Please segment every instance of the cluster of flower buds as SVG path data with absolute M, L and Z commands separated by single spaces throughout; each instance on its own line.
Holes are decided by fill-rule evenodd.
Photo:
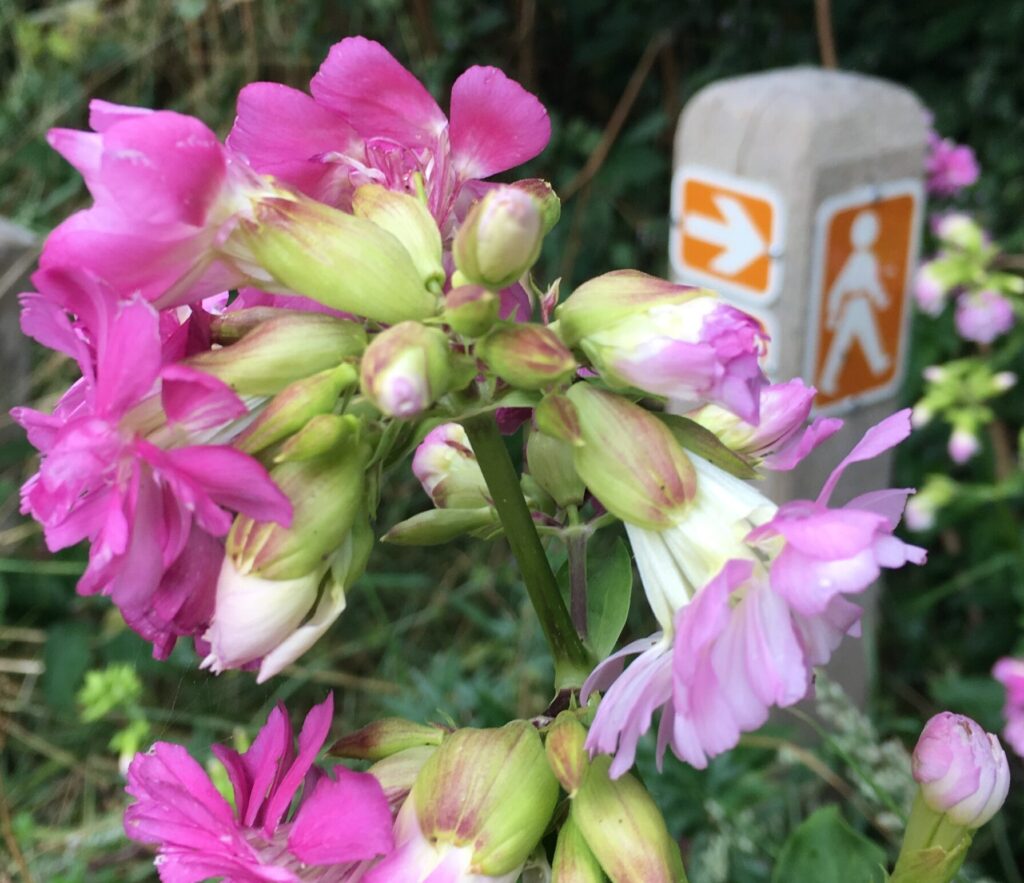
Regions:
M 158 742 L 148 753 L 136 755 L 128 773 L 128 792 L 135 800 L 126 813 L 125 829 L 131 839 L 157 845 L 161 879 L 198 881 L 214 875 L 230 880 L 273 880 L 291 883 L 330 880 L 375 883 L 424 883 L 435 880 L 515 883 L 529 862 L 554 883 L 598 883 L 603 880 L 686 883 L 679 850 L 649 794 L 635 777 L 609 778 L 607 757 L 591 762 L 584 747 L 586 732 L 577 712 L 566 712 L 539 727 L 521 719 L 494 729 L 446 729 L 395 719 L 379 720 L 333 744 L 332 755 L 371 763 L 367 772 L 355 772 L 340 763 L 326 770 L 313 765 L 331 727 L 331 697 L 308 714 L 294 751 L 292 730 L 283 707 L 276 708 L 246 754 L 216 745 L 213 753 L 225 767 L 234 792 L 233 808 L 215 788 L 203 768 L 178 745 Z M 557 837 L 550 857 L 541 840 L 556 826 Z
M 1014 326 L 1024 292 L 1024 280 L 1019 276 L 996 269 L 999 250 L 970 216 L 962 213 L 953 213 L 939 216 L 932 225 L 940 246 L 939 253 L 921 265 L 915 278 L 914 293 L 919 308 L 928 315 L 938 316 L 952 297 L 956 302 L 954 318 L 957 331 L 963 339 L 982 345 L 990 344 Z
M 897 863 L 890 880 L 894 883 L 949 883 L 956 877 L 965 858 L 975 830 L 987 823 L 1001 808 L 1008 793 L 1010 775 L 1006 756 L 996 737 L 986 732 L 969 717 L 943 711 L 927 722 L 912 756 L 913 775 L 919 786 Z
M 995 416 L 988 402 L 1014 387 L 1017 381 L 1016 375 L 1008 371 L 994 371 L 987 360 L 976 358 L 965 358 L 926 368 L 923 374 L 927 382 L 925 393 L 914 408 L 912 418 L 915 426 L 922 427 L 939 418 L 952 427 L 948 445 L 949 456 L 956 464 L 964 464 L 973 458 L 981 448 L 980 432 L 991 423 Z

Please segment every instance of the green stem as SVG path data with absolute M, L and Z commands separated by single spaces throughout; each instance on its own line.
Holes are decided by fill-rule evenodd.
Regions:
M 519 480 L 492 413 L 487 413 L 464 419 L 464 426 L 518 566 L 528 595 L 535 610 L 552 653 L 555 667 L 555 688 L 560 690 L 580 687 L 593 666 L 591 658 L 579 637 L 563 601 L 559 589 L 520 487 Z

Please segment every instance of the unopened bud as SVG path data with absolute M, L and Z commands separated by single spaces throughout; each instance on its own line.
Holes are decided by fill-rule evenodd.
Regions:
M 923 799 L 929 808 L 946 816 L 951 822 L 969 829 L 979 828 L 991 819 L 1004 803 L 1009 788 L 1009 769 L 1005 754 L 996 736 L 988 733 L 969 717 L 942 711 L 927 722 L 913 753 L 913 775 L 920 786 Z
M 366 346 L 366 333 L 359 324 L 325 314 L 289 312 L 256 325 L 236 343 L 193 356 L 186 361 L 188 365 L 213 375 L 241 394 L 258 395 L 275 395 L 296 381 L 335 367 L 345 360 L 358 356 Z
M 500 298 L 496 293 L 482 286 L 476 285 L 463 285 L 450 290 L 445 299 L 444 321 L 457 333 L 470 337 L 478 337 L 486 333 L 498 319 L 500 310 Z
M 936 234 L 943 243 L 963 251 L 972 252 L 979 252 L 985 246 L 985 235 L 984 231 L 971 216 L 961 212 L 952 212 L 938 219 L 934 226 Z
M 647 883 L 680 883 L 686 879 L 678 847 L 669 834 L 664 819 L 650 795 L 635 777 L 627 773 L 612 781 L 609 775 L 610 758 L 601 755 L 591 763 L 572 805 L 572 815 L 587 844 L 610 879 L 616 883 L 628 881 L 643 881 Z
M 576 823 L 571 810 L 559 832 L 552 864 L 551 883 L 606 883 L 607 879 L 597 858 L 594 854 Z
M 229 252 L 234 242 L 275 280 L 290 291 L 309 297 L 329 307 L 386 323 L 425 318 L 438 312 L 438 297 L 426 288 L 422 273 L 402 243 L 391 233 L 372 222 L 304 198 L 271 198 L 262 200 L 256 206 L 254 219 L 240 221 L 227 246 Z
M 494 373 L 513 386 L 524 389 L 538 389 L 555 384 L 567 378 L 576 370 L 577 364 L 571 352 L 553 331 L 544 326 L 530 323 L 503 323 L 498 325 L 476 344 L 476 352 Z
M 431 546 L 447 543 L 461 536 L 497 527 L 499 523 L 494 509 L 488 506 L 475 509 L 433 509 L 419 513 L 393 526 L 380 540 L 397 545 L 416 546 Z
M 660 530 L 673 524 L 698 490 L 695 468 L 667 427 L 653 415 L 619 395 L 598 390 L 586 382 L 573 384 L 567 392 L 580 417 L 582 445 L 573 449 L 573 460 L 576 471 L 590 490 L 611 513 L 630 524 Z
M 459 423 L 444 423 L 431 430 L 417 448 L 412 461 L 412 471 L 421 484 L 424 490 L 438 508 L 473 509 L 490 505 L 491 501 L 485 480 L 464 428 Z
M 561 509 L 571 505 L 579 505 L 584 501 L 585 485 L 576 472 L 573 463 L 573 447 L 565 442 L 535 430 L 529 433 L 527 444 L 527 458 L 529 473 Z
M 273 459 L 275 463 L 282 463 L 309 460 L 329 454 L 357 436 L 361 427 L 360 421 L 352 415 L 339 415 L 331 413 L 316 415 L 284 443 Z
M 561 393 L 550 393 L 544 397 L 534 410 L 534 423 L 539 431 L 574 447 L 580 445 L 582 441 L 579 417 L 575 407 L 567 396 Z
M 444 731 L 437 727 L 419 724 L 400 718 L 385 718 L 373 722 L 355 732 L 343 737 L 334 743 L 330 750 L 331 755 L 354 759 L 377 761 L 410 748 L 439 745 L 444 737 Z
M 405 248 L 417 270 L 424 285 L 429 289 L 439 291 L 445 280 L 445 274 L 442 262 L 442 245 L 441 236 L 436 224 L 423 202 L 412 195 L 391 190 L 377 184 L 365 184 L 356 190 L 353 197 L 352 209 L 356 217 L 365 218 L 392 235 Z
M 536 201 L 540 208 L 543 224 L 543 234 L 547 235 L 559 221 L 561 210 L 561 202 L 550 183 L 542 179 L 533 178 L 531 179 L 522 179 L 512 183 L 511 187 L 526 193 Z
M 548 730 L 545 741 L 545 750 L 549 764 L 560 785 L 571 797 L 575 795 L 581 784 L 590 762 L 585 746 L 587 731 L 572 712 L 561 712 Z
M 456 265 L 465 278 L 471 282 L 496 290 L 511 285 L 532 267 L 539 255 L 544 233 L 544 218 L 539 203 L 524 190 L 511 186 L 500 186 L 491 190 L 473 206 L 456 234 L 453 245 L 453 254 Z
M 315 416 L 325 414 L 333 408 L 341 392 L 357 382 L 358 374 L 354 366 L 344 364 L 292 383 L 274 397 L 258 417 L 234 442 L 234 446 L 246 453 L 255 454 L 299 431 Z
M 980 449 L 980 441 L 974 431 L 967 426 L 956 426 L 951 434 L 947 447 L 949 455 L 954 462 L 962 465 L 974 457 Z
M 361 363 L 360 383 L 363 394 L 386 415 L 403 419 L 415 417 L 428 408 L 450 388 L 450 351 L 447 337 L 441 330 L 410 321 L 393 326 L 377 335 L 367 348 Z
M 423 766 L 436 749 L 436 746 L 423 746 L 406 749 L 376 762 L 367 771 L 377 779 L 381 786 L 392 812 L 397 813 L 404 803 L 414 784 L 417 777 Z

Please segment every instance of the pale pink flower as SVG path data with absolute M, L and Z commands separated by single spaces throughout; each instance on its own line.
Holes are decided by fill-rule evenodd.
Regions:
M 102 281 L 86 273 L 51 269 L 32 277 L 41 293 L 25 298 L 24 330 L 33 337 L 78 359 L 83 375 L 49 415 L 23 407 L 11 411 L 41 455 L 39 471 L 22 487 L 22 510 L 42 523 L 48 548 L 53 552 L 87 539 L 91 542 L 88 566 L 77 587 L 81 594 L 109 594 L 129 625 L 154 644 L 155 656 L 166 657 L 179 636 L 201 634 L 212 613 L 215 583 L 224 552 L 219 537 L 227 533 L 235 511 L 284 522 L 291 518 L 291 505 L 256 460 L 226 445 L 194 443 L 213 429 L 245 413 L 243 402 L 220 381 L 180 364 L 164 364 L 164 348 L 183 350 L 190 345 L 170 331 L 161 342 L 161 317 L 140 297 L 120 301 Z
M 1003 733 L 1004 738 L 1018 755 L 1024 757 L 1024 660 L 1007 657 L 998 661 L 993 670 L 993 677 L 1002 684 L 1006 692 L 1003 713 L 1006 723 Z
M 955 325 L 960 336 L 966 340 L 982 344 L 988 344 L 1011 329 L 1015 322 L 1015 315 L 1012 304 L 1005 296 L 994 290 L 985 289 L 975 292 L 963 292 L 957 297 L 955 313 Z
M 550 120 L 539 100 L 496 68 L 472 66 L 454 82 L 448 118 L 420 82 L 379 43 L 360 37 L 349 37 L 334 46 L 309 86 L 313 96 L 277 83 L 253 83 L 241 90 L 237 118 L 227 142 L 256 168 L 335 206 L 346 208 L 356 186 L 372 181 L 394 190 L 416 193 L 418 178 L 426 192 L 429 209 L 444 233 L 449 233 L 457 204 L 467 204 L 483 192 L 479 181 L 523 163 L 537 155 L 550 139 Z
M 953 429 L 947 444 L 947 450 L 951 459 L 957 464 L 962 465 L 970 461 L 981 450 L 981 443 L 976 433 L 967 427 L 958 426 Z
M 930 131 L 928 142 L 928 154 L 926 160 L 927 185 L 929 193 L 942 197 L 954 196 L 962 190 L 976 183 L 980 175 L 980 169 L 975 153 L 970 146 L 957 144 L 950 139 L 943 139 L 936 132 Z
M 915 300 L 920 310 L 930 316 L 938 316 L 944 309 L 949 290 L 935 271 L 935 261 L 925 261 L 918 269 L 914 277 L 913 292 Z
M 274 709 L 248 751 L 243 754 L 219 745 L 212 750 L 228 771 L 234 794 L 234 810 L 215 788 L 204 770 L 180 745 L 158 741 L 147 754 L 137 754 L 127 773 L 127 791 L 134 801 L 125 812 L 125 831 L 130 839 L 159 846 L 155 864 L 163 883 L 199 883 L 215 876 L 236 883 L 348 883 L 359 879 L 371 862 L 393 848 L 392 816 L 381 786 L 371 774 L 354 772 L 338 764 L 326 772 L 312 765 L 329 732 L 333 710 L 333 696 L 308 712 L 295 749 L 292 729 L 283 705 Z M 301 787 L 301 796 L 293 810 L 292 804 Z

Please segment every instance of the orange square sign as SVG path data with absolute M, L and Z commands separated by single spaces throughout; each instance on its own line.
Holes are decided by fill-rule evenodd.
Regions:
M 695 166 L 683 166 L 676 173 L 673 185 L 673 223 L 670 250 L 674 271 L 683 280 L 709 286 L 751 304 L 769 304 L 778 293 L 781 282 L 780 258 L 783 239 L 783 204 L 774 191 L 762 183 Z
M 807 377 L 818 389 L 816 405 L 819 410 L 838 411 L 890 395 L 900 383 L 905 354 L 908 316 L 907 289 L 918 246 L 921 187 L 919 181 L 905 181 L 864 188 L 826 200 L 817 211 L 812 277 L 812 295 L 807 356 Z

